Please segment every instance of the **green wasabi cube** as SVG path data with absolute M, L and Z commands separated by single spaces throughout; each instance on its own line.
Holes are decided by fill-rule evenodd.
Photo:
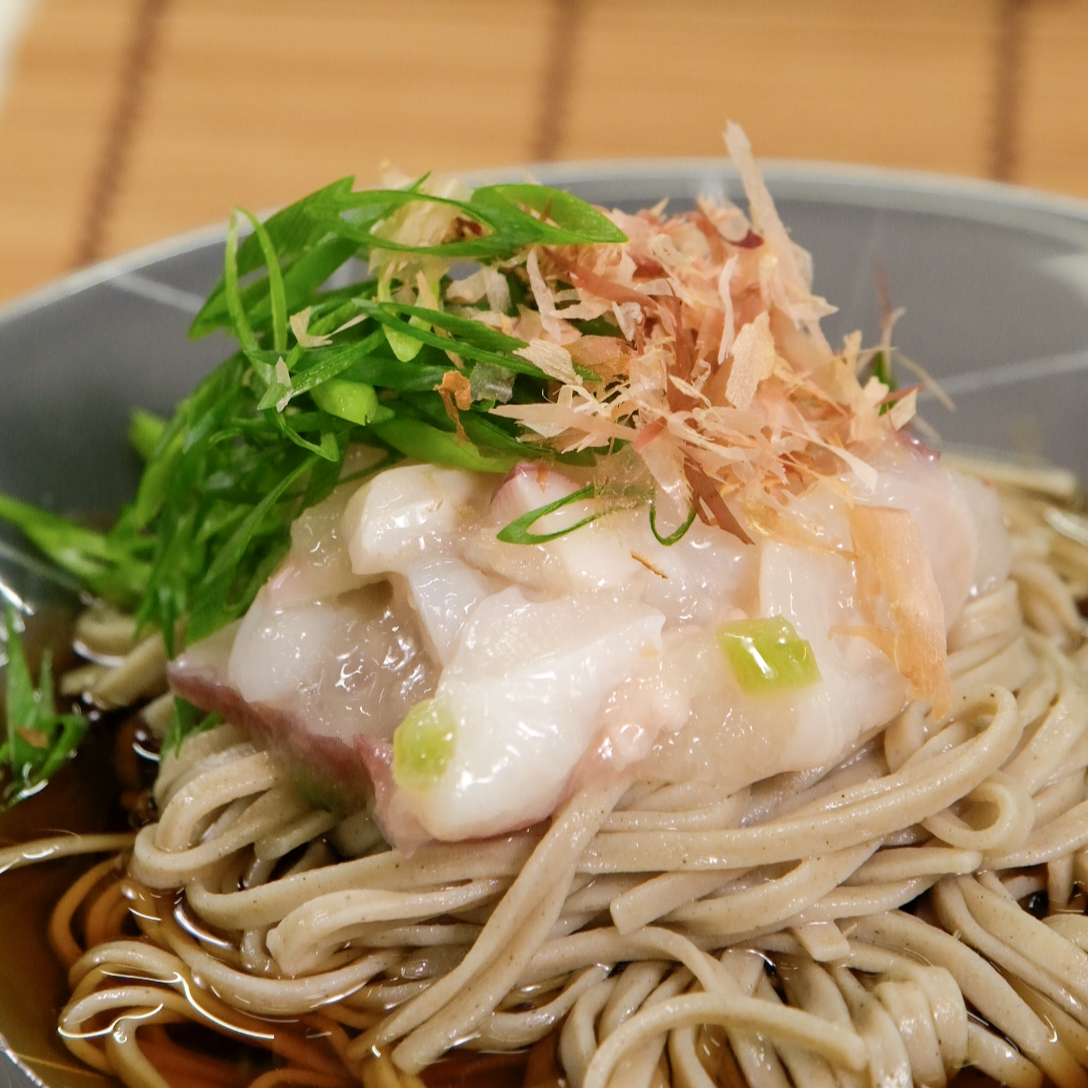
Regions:
M 418 791 L 425 790 L 434 785 L 446 769 L 454 749 L 455 723 L 449 713 L 433 698 L 422 701 L 411 710 L 394 732 L 393 741 L 393 778 L 399 786 Z
M 783 617 L 777 616 L 771 618 L 746 620 L 725 624 L 718 629 L 717 636 L 719 644 L 729 662 L 742 689 L 751 694 L 771 694 L 803 688 L 819 681 L 820 673 L 810 644 L 799 637 L 791 624 Z

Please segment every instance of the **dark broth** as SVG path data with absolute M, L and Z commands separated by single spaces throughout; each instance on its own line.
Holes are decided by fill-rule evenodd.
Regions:
M 93 855 L 26 866 L 0 875 L 0 927 L 4 949 L 0 957 L 0 1034 L 21 1063 L 52 1088 L 85 1088 L 90 1083 L 117 1084 L 75 1060 L 57 1034 L 57 1018 L 69 995 L 66 973 L 49 946 L 47 928 L 53 907 L 71 884 L 104 855 Z M 131 791 L 140 760 L 133 759 L 131 720 L 118 713 L 94 722 L 78 755 L 57 774 L 47 788 L 0 815 L 0 845 L 7 846 L 61 833 L 85 834 L 129 829 L 129 817 L 119 798 L 126 787 Z M 528 1054 L 494 1055 L 464 1054 L 438 1063 L 422 1076 L 426 1084 L 444 1088 L 522 1088 Z M 167 1029 L 172 1042 L 215 1059 L 234 1061 L 239 1087 L 270 1066 L 268 1055 L 193 1025 L 175 1025 Z M 70 614 L 49 614 L 33 618 L 22 641 L 35 676 L 43 649 L 51 648 L 57 676 L 76 662 L 70 648 Z M 0 729 L 5 727 L 0 697 Z M 0 690 L 2 694 L 4 669 L 0 669 Z
M 88 1084 L 110 1085 L 118 1083 L 75 1061 L 57 1035 L 57 1017 L 69 995 L 65 971 L 55 958 L 46 937 L 51 910 L 67 888 L 103 855 L 34 864 L 0 875 L 0 931 L 3 935 L 3 951 L 0 955 L 0 1034 L 20 1061 L 51 1088 L 87 1088 Z M 132 734 L 122 714 L 96 722 L 77 756 L 41 791 L 0 816 L 0 845 L 24 842 L 59 832 L 89 833 L 124 830 L 131 825 L 120 798 L 125 778 L 132 780 Z M 424 1072 L 421 1079 L 431 1088 L 558 1088 L 566 1084 L 556 1059 L 555 1032 L 528 1052 L 515 1054 L 458 1054 L 439 1062 Z M 267 1055 L 195 1026 L 178 1025 L 167 1030 L 173 1042 L 213 1058 L 233 1060 L 239 1088 L 270 1065 Z M 42 647 L 52 645 L 58 674 L 73 663 L 66 624 L 51 616 L 29 628 L 25 642 L 31 666 L 36 672 Z M 956 1088 L 993 1088 L 994 1081 L 967 1067 L 950 1082 Z M 0 728 L 4 724 L 0 698 Z
M 0 875 L 0 927 L 5 947 L 0 959 L 0 1031 L 13 1051 L 30 1070 L 54 1088 L 85 1087 L 90 1077 L 102 1082 L 104 1078 L 75 1061 L 57 1036 L 57 1014 L 69 996 L 66 973 L 53 955 L 45 935 L 53 905 L 80 874 L 102 858 L 97 856 L 90 858 L 74 858 L 23 867 Z M 0 842 L 4 845 L 27 841 L 57 832 L 87 833 L 125 829 L 125 817 L 116 800 L 118 792 L 114 771 L 112 729 L 92 730 L 80 754 L 59 773 L 49 787 L 0 816 Z

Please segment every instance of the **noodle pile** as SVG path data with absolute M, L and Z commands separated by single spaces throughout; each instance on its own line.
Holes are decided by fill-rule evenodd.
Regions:
M 123 850 L 87 872 L 58 904 L 49 931 L 73 990 L 58 1027 L 76 1057 L 136 1088 L 233 1082 L 223 1060 L 181 1047 L 166 1028 L 187 1020 L 274 1054 L 280 1062 L 252 1083 L 403 1088 L 453 1077 L 522 1076 L 524 1085 L 815 1088 L 945 1083 L 966 1064 L 1013 1088 L 1088 1086 L 1088 790 L 1088 643 L 1075 599 L 1088 592 L 1088 556 L 1078 518 L 1026 490 L 1010 490 L 1004 498 L 1014 540 L 1013 580 L 967 604 L 948 637 L 953 709 L 940 720 L 918 702 L 830 769 L 778 776 L 728 796 L 710 786 L 627 781 L 578 794 L 548 824 L 485 842 L 428 845 L 407 856 L 383 847 L 365 813 L 342 821 L 301 798 L 286 770 L 229 723 L 189 738 L 178 753 L 164 754 L 154 792 L 159 819 L 132 836 L 56 840 L 0 851 L 0 871 L 48 852 Z M 451 1050 L 530 1053 L 505 1064 L 501 1057 L 443 1063 Z

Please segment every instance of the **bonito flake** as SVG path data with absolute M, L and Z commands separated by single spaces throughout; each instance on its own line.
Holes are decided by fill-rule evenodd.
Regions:
M 662 498 L 732 532 L 744 533 L 742 526 L 774 524 L 766 513 L 820 480 L 848 474 L 865 484 L 876 477 L 870 459 L 883 437 L 908 425 L 915 416 L 917 390 L 896 391 L 864 372 L 874 353 L 862 351 L 860 336 L 852 335 L 835 351 L 820 329 L 820 320 L 835 309 L 812 291 L 812 258 L 787 234 L 742 129 L 731 123 L 724 136 L 747 195 L 749 215 L 731 202 L 698 198 L 695 209 L 670 215 L 664 203 L 636 213 L 605 212 L 628 240 L 595 244 L 532 244 L 507 260 L 490 262 L 439 287 L 452 268 L 433 257 L 377 254 L 387 277 L 395 266 L 401 303 L 442 309 L 523 343 L 512 351 L 548 378 L 544 401 L 520 403 L 509 372 L 491 374 L 485 362 L 441 390 L 452 418 L 470 402 L 494 398 L 493 413 L 521 424 L 521 441 L 563 452 L 631 444 Z M 444 205 L 423 205 L 393 217 L 374 232 L 405 232 L 415 241 L 437 243 L 450 217 Z M 891 311 L 878 350 L 890 359 Z M 427 180 L 436 196 L 455 192 L 449 183 Z M 307 336 L 306 313 L 291 320 L 300 339 Z M 533 213 L 549 222 L 548 208 Z

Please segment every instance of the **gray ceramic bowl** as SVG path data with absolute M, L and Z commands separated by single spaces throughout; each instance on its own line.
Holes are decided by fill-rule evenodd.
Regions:
M 933 373 L 957 402 L 954 414 L 931 399 L 921 405 L 926 420 L 949 442 L 1040 457 L 1088 477 L 1088 205 L 1002 186 L 867 169 L 769 163 L 765 177 L 793 237 L 814 254 L 817 291 L 841 308 L 824 323 L 832 343 L 857 327 L 873 343 L 879 322 L 875 269 L 885 274 L 893 303 L 907 310 L 895 333 L 898 347 Z M 189 342 L 186 327 L 221 270 L 223 230 L 217 227 L 178 239 L 69 277 L 0 311 L 0 490 L 68 513 L 113 511 L 133 492 L 138 466 L 124 438 L 128 413 L 134 405 L 164 412 L 227 352 L 224 339 Z M 679 208 L 699 195 L 741 197 L 736 175 L 723 160 L 547 166 L 530 170 L 535 177 L 602 204 L 633 210 L 669 196 Z M 3 972 L 0 948 L 0 984 L 9 990 L 0 1004 L 0 1030 L 14 1052 L 36 1056 L 33 1040 L 52 1014 L 12 999 L 19 983 Z M 32 1058 L 24 1067 L 0 1054 L 0 1082 L 74 1084 L 81 1078 Z M 0 879 L 0 895 L 10 896 L 19 873 Z M 0 549 L 13 538 L 0 526 Z M 67 1058 L 60 1048 L 46 1060 Z

